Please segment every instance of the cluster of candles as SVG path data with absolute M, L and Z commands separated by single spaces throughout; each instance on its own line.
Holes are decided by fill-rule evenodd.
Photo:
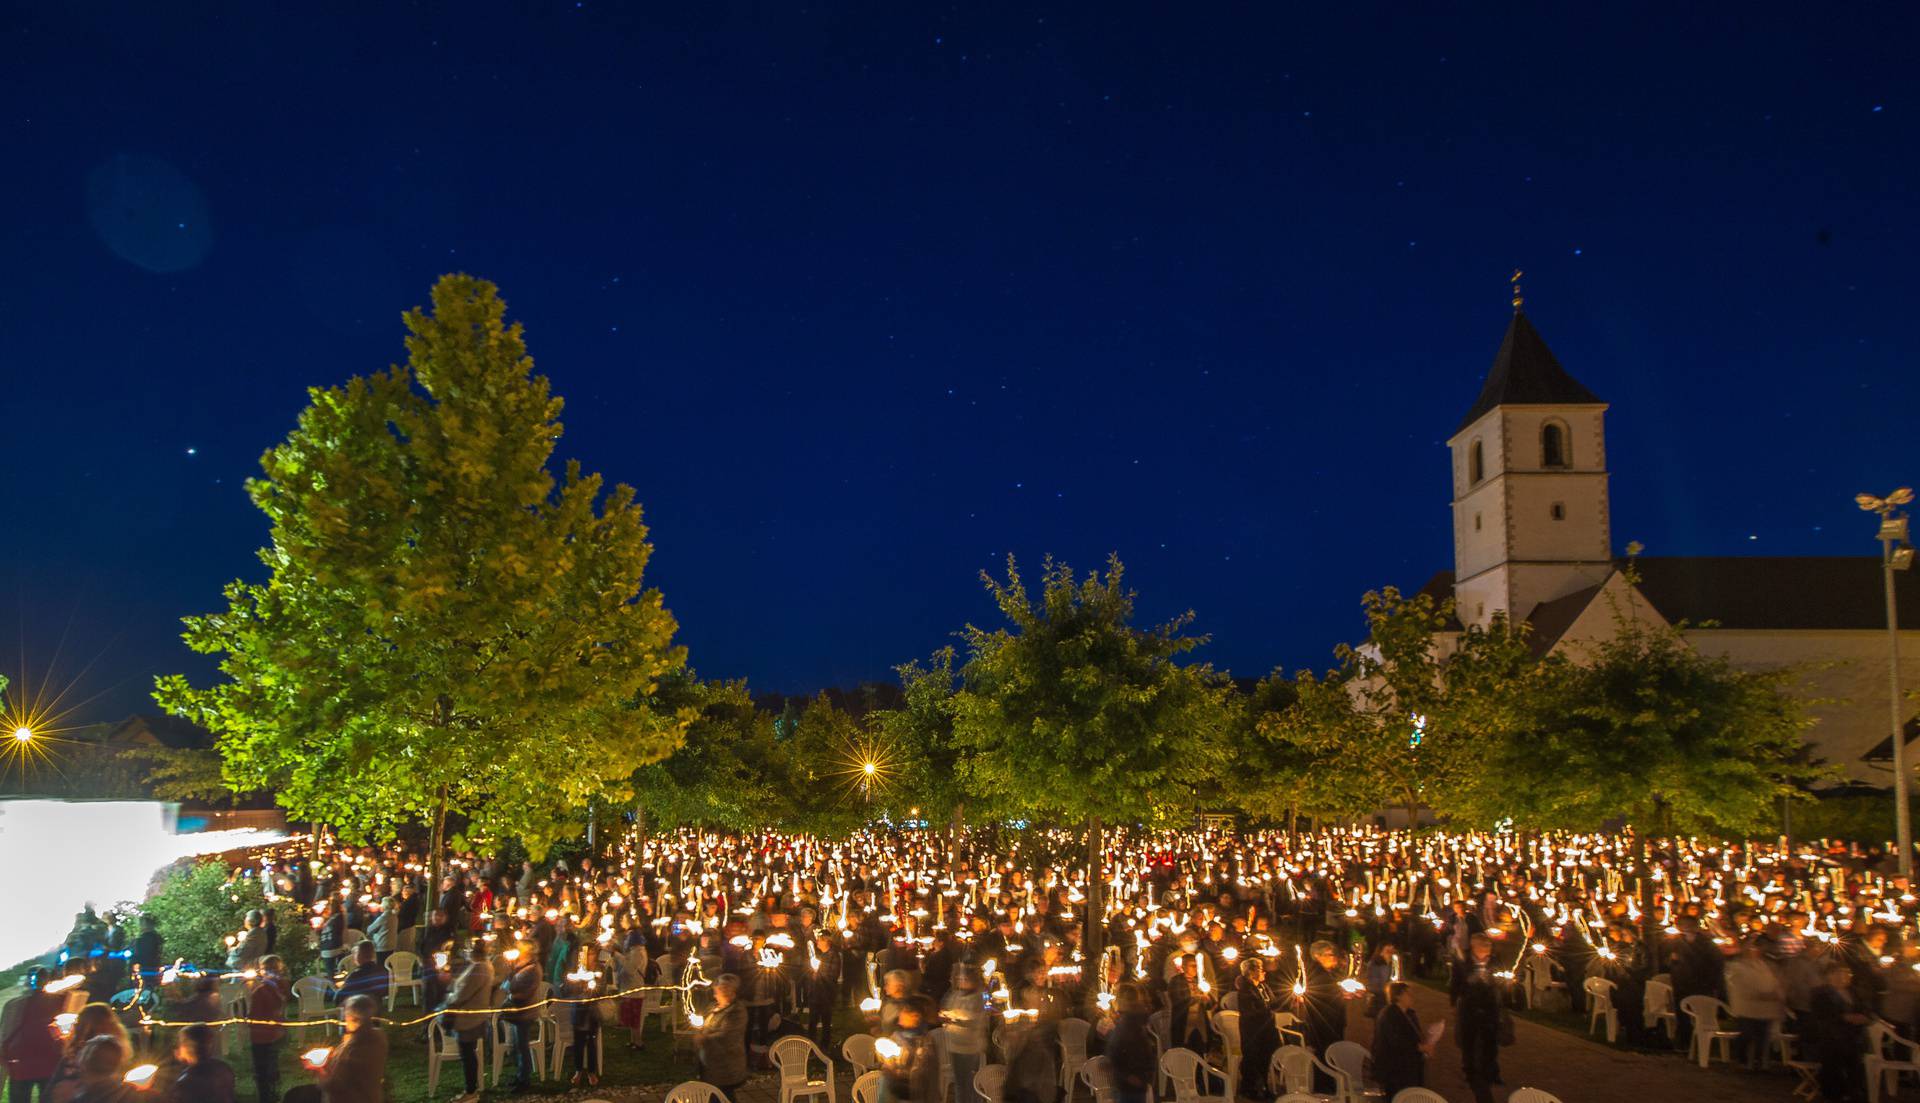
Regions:
M 1606 957 L 1608 923 L 1652 921 L 1665 929 L 1690 905 L 1722 939 L 1741 936 L 1740 922 L 1789 921 L 1802 937 L 1832 941 L 1861 919 L 1906 928 L 1916 899 L 1905 882 L 1866 869 L 1860 853 L 1833 846 L 1765 842 L 1732 844 L 1689 838 L 1636 839 L 1629 834 L 1389 831 L 1363 828 L 1294 832 L 1109 832 L 1102 858 L 1102 915 L 1108 929 L 1126 931 L 1109 950 L 1144 979 L 1150 943 L 1246 919 L 1241 945 L 1221 952 L 1224 962 L 1255 952 L 1281 968 L 1296 996 L 1303 992 L 1304 963 L 1254 923 L 1257 915 L 1299 914 L 1338 925 L 1391 928 L 1414 918 L 1440 926 L 1456 900 L 1479 911 L 1496 937 L 1518 936 L 1514 962 L 1545 946 L 1527 915 L 1546 916 L 1558 938 L 1580 938 Z M 1075 852 L 1069 832 L 979 833 L 877 829 L 838 839 L 780 833 L 735 834 L 687 830 L 619 840 L 606 865 L 582 872 L 556 867 L 528 893 L 497 897 L 479 919 L 483 941 L 524 942 L 535 922 L 567 920 L 605 947 L 634 927 L 676 925 L 675 933 L 738 932 L 773 909 L 813 908 L 816 928 L 844 934 L 871 923 L 924 951 L 942 930 L 963 942 L 971 938 L 969 919 L 1010 920 L 1017 939 L 1030 938 L 1050 917 L 1070 924 L 1091 898 L 1084 866 L 1038 856 Z M 313 906 L 316 927 L 334 899 L 372 906 L 404 878 L 423 878 L 423 863 L 390 852 L 324 846 L 315 860 L 291 845 L 258 854 L 268 885 L 293 862 L 309 860 L 325 895 Z M 775 933 L 760 945 L 756 964 L 775 969 L 797 959 L 813 970 L 820 962 L 806 931 L 796 931 L 807 944 L 800 960 L 790 934 Z M 1082 972 L 1077 950 L 1051 969 L 1056 978 Z M 448 863 L 455 872 L 482 869 L 481 859 L 457 855 Z M 582 967 L 566 977 L 594 989 L 600 975 Z M 1111 1003 L 1109 969 L 1098 969 L 1099 995 Z M 879 1008 L 879 992 L 870 971 L 865 1009 Z M 1199 986 L 1206 992 L 1217 982 L 1203 963 Z M 1339 983 L 1351 995 L 1364 989 L 1351 974 Z M 753 946 L 746 934 L 732 934 L 736 946 Z

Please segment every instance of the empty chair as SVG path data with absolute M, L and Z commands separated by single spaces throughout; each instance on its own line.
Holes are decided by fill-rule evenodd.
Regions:
M 1237 1098 L 1240 1079 L 1240 1065 L 1242 1051 L 1238 1011 L 1224 1010 L 1213 1013 L 1210 1020 L 1216 1034 L 1221 1038 L 1225 1061 L 1226 1096 L 1230 1099 Z
M 1064 1090 L 1066 1103 L 1073 1103 L 1080 1068 L 1087 1061 L 1086 1044 L 1091 1025 L 1084 1020 L 1076 1018 L 1065 1018 L 1058 1023 L 1057 1036 L 1061 1050 L 1060 1085 Z
M 998 1064 L 984 1066 L 974 1075 L 974 1091 L 987 1103 L 1004 1103 L 1004 1086 L 1007 1073 L 1007 1066 Z
M 1656 1023 L 1663 1025 L 1670 1043 L 1677 1038 L 1677 1016 L 1675 1012 L 1673 993 L 1668 974 L 1657 974 L 1648 980 L 1644 988 L 1643 1003 L 1643 1021 L 1650 1025 Z
M 1438 1093 L 1430 1089 L 1422 1087 L 1409 1087 L 1398 1092 L 1388 1103 L 1449 1103 L 1446 1099 Z
M 1584 983 L 1584 989 L 1589 998 L 1589 1034 L 1593 1033 L 1596 1027 L 1604 1023 L 1606 1039 L 1610 1044 L 1617 1041 L 1618 1015 L 1613 1003 L 1614 982 L 1601 977 L 1588 977 Z
M 1565 983 L 1553 979 L 1551 959 L 1543 954 L 1533 954 L 1526 959 L 1522 966 L 1523 997 L 1529 1010 L 1543 1006 L 1548 995 L 1556 990 L 1564 991 Z
M 1867 1045 L 1864 1061 L 1869 1103 L 1877 1103 L 1883 1087 L 1890 1093 L 1897 1084 L 1898 1075 L 1903 1072 L 1920 1073 L 1920 1045 L 1901 1037 L 1886 1022 L 1875 1020 L 1867 1025 Z
M 855 1079 L 850 1089 L 852 1103 L 880 1103 L 883 1074 L 877 1070 L 860 1073 Z
M 1087 1090 L 1093 1103 L 1114 1103 L 1115 1093 L 1111 1061 L 1107 1056 L 1097 1056 L 1084 1061 L 1078 1069 L 1078 1078 Z
M 385 968 L 389 975 L 387 1010 L 394 1010 L 398 996 L 402 990 L 410 991 L 414 1007 L 422 1006 L 424 1001 L 424 980 L 420 973 L 420 960 L 417 955 L 407 951 L 395 951 L 388 956 Z
M 1274 1019 L 1281 1036 L 1282 1044 L 1291 1044 L 1306 1045 L 1306 1036 L 1298 1027 L 1299 1019 L 1295 1014 L 1285 1011 L 1275 1011 Z
M 875 1047 L 876 1039 L 870 1034 L 858 1033 L 849 1036 L 843 1043 L 842 1054 L 851 1067 L 853 1076 L 857 1079 L 870 1070 L 875 1069 L 879 1063 Z
M 327 1019 L 329 1015 L 326 998 L 331 988 L 330 982 L 325 977 L 309 976 L 295 981 L 292 988 L 298 1016 L 302 1020 Z M 331 1033 L 337 1031 L 339 1022 L 335 1017 L 326 1029 Z
M 1730 1048 L 1732 1040 L 1738 1036 L 1738 1031 L 1723 1030 L 1719 1027 L 1721 1016 L 1728 1011 L 1722 1002 L 1712 996 L 1694 995 L 1681 1000 L 1681 1011 L 1689 1016 L 1693 1029 L 1690 1045 L 1690 1054 L 1701 1068 L 1708 1068 L 1712 1046 L 1718 1042 L 1722 1061 L 1731 1061 Z
M 1161 1068 L 1173 1085 L 1175 1103 L 1232 1103 L 1232 1096 L 1208 1094 L 1203 1091 L 1214 1077 L 1225 1081 L 1225 1074 L 1209 1065 L 1195 1052 L 1183 1048 L 1172 1048 L 1161 1059 Z M 1202 1075 L 1210 1078 L 1206 1083 L 1201 1080 Z
M 1360 1043 L 1344 1040 L 1330 1044 L 1326 1051 L 1326 1062 L 1346 1075 L 1350 1091 L 1357 1097 L 1366 1082 L 1367 1067 L 1370 1060 L 1370 1052 Z
M 665 1097 L 665 1103 L 728 1103 L 724 1094 L 718 1087 L 703 1081 L 693 1080 L 680 1083 L 670 1090 Z
M 769 1058 L 777 1070 L 779 1079 L 779 1103 L 788 1103 L 797 1098 L 823 1095 L 829 1103 L 835 1103 L 834 1063 L 812 1040 L 802 1036 L 790 1035 L 776 1040 L 769 1049 Z M 824 1069 L 823 1078 L 815 1079 L 809 1076 L 810 1063 L 816 1057 Z
M 1312 1094 L 1315 1070 L 1328 1076 L 1334 1083 L 1334 1097 L 1338 1099 L 1354 1098 L 1355 1090 L 1346 1073 L 1319 1058 L 1309 1049 L 1303 1046 L 1281 1046 L 1271 1058 L 1269 1066 L 1269 1088 L 1294 1093 Z
M 1508 1097 L 1507 1103 L 1561 1103 L 1559 1098 L 1543 1090 L 1529 1087 L 1521 1087 L 1513 1091 Z

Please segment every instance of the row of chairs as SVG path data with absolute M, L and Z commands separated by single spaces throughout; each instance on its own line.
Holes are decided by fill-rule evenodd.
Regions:
M 1688 1058 L 1702 1068 L 1708 1068 L 1715 1053 L 1725 1062 L 1732 1061 L 1731 1044 L 1739 1032 L 1725 1027 L 1733 1017 L 1729 1006 L 1713 996 L 1693 995 L 1680 1000 L 1676 1011 L 1669 975 L 1657 974 L 1647 982 L 1642 1009 L 1643 1021 L 1663 1027 L 1670 1041 L 1677 1040 L 1679 1016 L 1685 1015 L 1691 1027 Z M 1863 1056 L 1869 1103 L 1877 1103 L 1883 1090 L 1892 1094 L 1902 1073 L 1920 1074 L 1920 1044 L 1902 1037 L 1890 1025 L 1877 1020 L 1867 1025 L 1867 1050 Z M 1618 1021 L 1614 982 L 1592 976 L 1583 983 L 1589 998 L 1588 1033 L 1603 1030 L 1608 1043 L 1617 1041 Z M 1817 1064 L 1795 1058 L 1796 1035 L 1777 1030 L 1772 1035 L 1782 1065 L 1799 1075 L 1795 1097 L 1811 1100 L 1818 1097 Z
M 1370 1053 L 1358 1043 L 1345 1041 L 1329 1046 L 1325 1063 L 1305 1046 L 1288 1044 L 1279 1048 L 1271 1059 L 1268 1072 L 1268 1085 L 1279 1093 L 1277 1103 L 1361 1103 L 1369 1098 L 1364 1072 Z M 1160 1058 L 1160 1069 L 1173 1086 L 1173 1103 L 1234 1103 L 1237 1086 L 1224 1070 L 1215 1069 L 1191 1050 L 1175 1047 Z M 1445 1098 L 1427 1088 L 1406 1088 L 1397 1093 L 1390 1103 L 1446 1103 Z M 1507 1103 L 1560 1103 L 1557 1098 L 1537 1088 L 1521 1087 L 1509 1094 Z M 1327 1076 L 1335 1086 L 1332 1095 L 1314 1094 L 1313 1083 L 1316 1073 Z M 1202 1090 L 1216 1080 L 1228 1085 L 1223 1095 L 1211 1095 Z
M 575 1043 L 571 1015 L 557 1014 L 549 1004 L 533 1022 L 529 1048 L 536 1078 L 544 1080 L 550 1067 L 557 1077 Z M 483 1087 L 489 1081 L 497 1087 L 505 1082 L 507 1057 L 512 1051 L 511 1027 L 498 1013 L 490 1016 L 483 1039 L 482 1064 L 479 1078 Z M 429 1024 L 428 1045 L 428 1094 L 431 1099 L 436 1092 L 443 1065 L 460 1061 L 457 1031 L 451 1028 L 442 1016 Z M 604 1031 L 593 1034 L 598 1066 L 604 1068 Z M 544 999 L 550 989 L 543 981 L 538 997 Z

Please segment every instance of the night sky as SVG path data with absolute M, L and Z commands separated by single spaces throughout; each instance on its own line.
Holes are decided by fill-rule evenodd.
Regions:
M 1661 554 L 1873 554 L 1872 526 L 1849 499 L 1920 479 L 1915 341 L 1920 94 L 1910 56 L 1920 25 L 1913 4 L 1740 5 L 1738 19 L 1628 6 L 1092 5 L 1027 9 L 574 4 L 338 6 L 14 3 L 1 16 L 0 414 L 4 498 L 0 667 L 74 685 L 83 720 L 143 709 L 153 673 L 211 668 L 177 642 L 178 616 L 217 608 L 223 582 L 253 573 L 267 527 L 241 488 L 305 403 L 305 392 L 401 359 L 401 316 L 449 269 L 495 280 L 566 407 L 560 453 L 639 488 L 657 544 L 652 568 L 698 671 L 786 693 L 877 678 L 992 614 L 976 572 L 1050 553 L 1086 568 L 1119 551 L 1150 618 L 1194 608 L 1213 663 L 1244 675 L 1327 664 L 1331 645 L 1360 631 L 1359 594 L 1451 566 L 1445 438 L 1472 401 L 1508 321 L 1507 273 L 1526 268 L 1527 311 L 1569 371 L 1613 404 L 1608 419 L 1615 538 Z

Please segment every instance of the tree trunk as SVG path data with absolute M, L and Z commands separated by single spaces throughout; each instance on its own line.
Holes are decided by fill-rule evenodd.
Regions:
M 1104 937 L 1104 896 L 1102 876 L 1102 826 L 1100 816 L 1089 817 L 1087 829 L 1089 882 L 1086 897 L 1085 944 L 1082 981 L 1099 976 Z
M 949 832 L 949 869 L 957 868 L 960 839 L 964 823 L 963 815 L 964 811 L 964 801 L 956 801 L 950 817 Z
M 425 946 L 425 929 L 430 921 L 432 911 L 437 905 L 439 896 L 438 883 L 440 879 L 445 826 L 448 804 L 448 787 L 444 783 L 438 789 L 437 806 L 433 823 L 427 866 L 428 874 L 424 905 L 421 909 L 421 932 L 419 944 Z

